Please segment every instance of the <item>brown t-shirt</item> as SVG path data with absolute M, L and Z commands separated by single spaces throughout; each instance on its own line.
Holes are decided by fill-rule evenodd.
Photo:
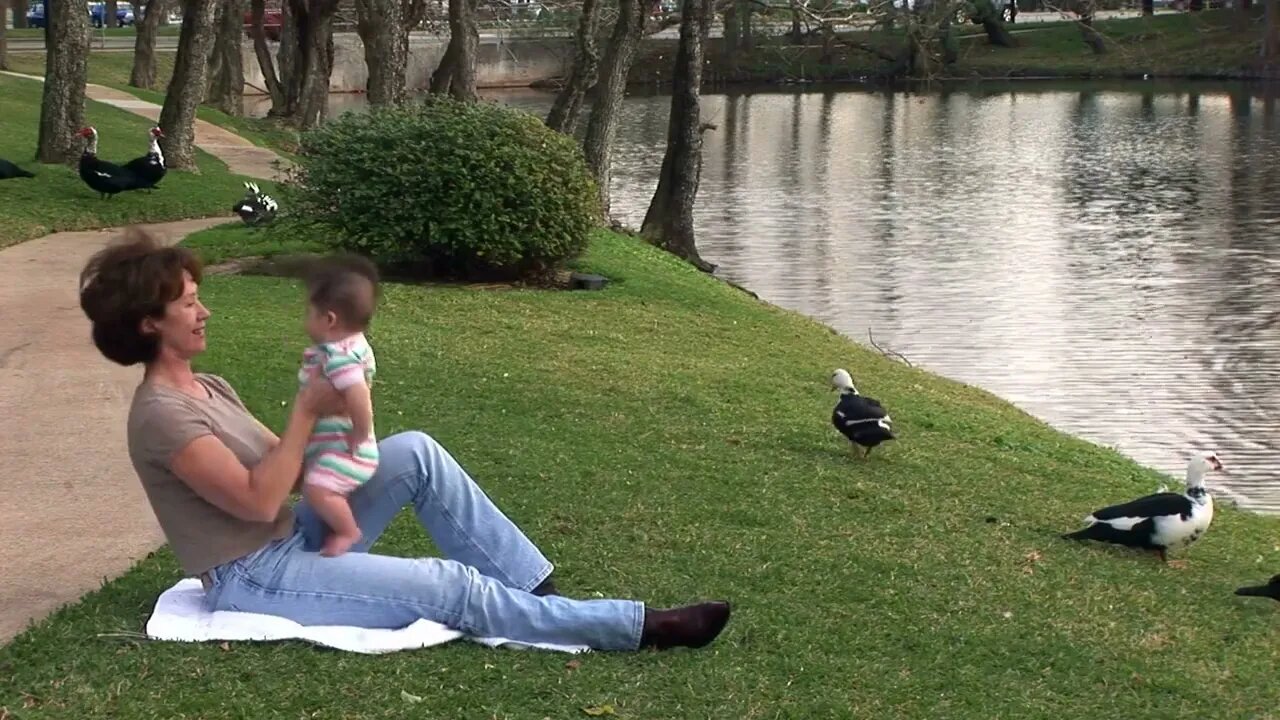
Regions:
M 214 375 L 196 374 L 197 381 L 210 392 L 207 399 L 193 397 L 178 390 L 144 382 L 135 390 L 128 418 L 127 437 L 129 455 L 162 530 L 186 574 L 194 576 L 259 549 L 273 539 L 285 538 L 293 528 L 293 511 L 286 500 L 272 523 L 241 520 L 200 497 L 171 470 L 173 457 L 192 440 L 211 433 L 224 443 L 246 468 L 253 468 L 269 450 L 269 439 L 226 380 Z

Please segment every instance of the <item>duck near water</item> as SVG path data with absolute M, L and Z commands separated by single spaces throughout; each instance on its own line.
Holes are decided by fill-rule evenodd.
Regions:
M 20 178 L 35 178 L 34 174 L 26 170 L 7 160 L 0 158 L 0 180 Z
M 1214 514 L 1213 499 L 1204 486 L 1204 475 L 1210 471 L 1223 471 L 1223 467 L 1215 453 L 1207 452 L 1192 457 L 1187 466 L 1185 493 L 1160 492 L 1098 510 L 1085 518 L 1086 527 L 1063 535 L 1065 539 L 1098 541 L 1155 551 L 1163 562 L 1168 562 L 1166 551 L 1186 547 L 1197 540 L 1207 531 Z
M 866 458 L 874 448 L 883 442 L 895 439 L 891 427 L 892 420 L 879 401 L 873 398 L 859 394 L 849 373 L 843 369 L 837 369 L 831 375 L 831 386 L 841 393 L 841 397 L 833 411 L 831 421 L 834 427 L 852 443 L 851 448 L 855 445 L 864 448 L 862 457 Z
M 79 134 L 88 141 L 79 161 L 79 175 L 86 185 L 100 194 L 101 198 L 110 198 L 121 192 L 138 189 L 145 186 L 145 182 L 134 173 L 118 165 L 100 160 L 97 156 L 98 134 L 95 127 L 90 126 L 81 130 Z

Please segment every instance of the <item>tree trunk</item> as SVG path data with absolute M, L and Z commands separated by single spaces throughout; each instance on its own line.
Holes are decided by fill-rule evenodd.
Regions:
M 118 0 L 106 0 L 104 7 L 103 22 L 105 28 L 115 28 L 119 26 L 117 13 L 118 9 Z
M 1189 0 L 1188 5 L 1188 10 L 1191 12 L 1199 12 L 1203 11 L 1204 7 L 1204 0 Z
M 451 39 L 436 69 L 429 80 L 429 94 L 447 95 L 453 78 L 453 70 L 459 50 L 458 46 Z
M 953 22 L 951 17 L 948 15 L 942 18 L 939 30 L 943 52 L 943 62 L 944 66 L 954 65 L 959 60 L 959 46 Z
M 741 44 L 741 28 L 739 3 L 735 2 L 725 9 L 722 14 L 724 50 L 731 57 L 736 54 Z
M 612 148 L 616 135 L 616 122 L 626 88 L 626 82 L 644 26 L 645 16 L 645 3 L 640 0 L 619 0 L 618 15 L 601 68 L 600 79 L 583 143 L 585 159 L 597 182 L 601 200 L 602 210 L 607 218 L 610 206 L 609 186 Z
M 332 23 L 338 0 L 290 0 L 297 24 L 297 37 L 299 41 L 299 66 L 294 69 L 301 78 L 295 116 L 297 125 L 304 130 L 316 127 L 322 123 L 327 114 L 327 105 L 333 56 L 333 40 Z
M 1268 69 L 1274 70 L 1278 61 L 1280 61 L 1280 0 L 1265 0 L 1264 9 L 1264 37 L 1261 50 L 1264 63 Z
M 791 13 L 791 23 L 790 36 L 792 45 L 800 45 L 803 41 L 803 35 L 801 30 L 799 4 L 799 0 L 789 0 L 789 5 Z
M 160 141 L 168 169 L 195 169 L 194 123 L 196 112 L 206 88 L 206 61 L 214 32 L 215 0 L 185 0 L 183 4 L 183 17 L 174 68 L 158 123 L 165 133 Z
M 449 0 L 449 15 L 450 41 L 438 67 L 431 79 L 430 92 L 434 94 L 448 94 L 455 98 L 466 101 L 476 101 L 476 76 L 475 69 L 478 46 L 478 30 L 475 20 L 476 0 Z
M 667 146 L 656 190 L 643 222 L 641 232 L 646 239 L 706 271 L 714 267 L 702 260 L 697 250 L 694 229 L 693 212 L 700 176 L 702 135 L 703 129 L 700 116 L 700 93 L 705 42 L 707 38 L 712 0 L 684 0 L 680 31 L 680 42 L 675 61 Z
M 0 0 L 0 70 L 9 70 L 7 59 L 7 39 L 6 28 L 8 17 L 10 11 L 7 0 Z M 12 12 L 16 15 L 17 11 L 15 7 Z
M 404 21 L 402 0 L 356 0 L 357 22 L 357 31 L 363 43 L 368 74 L 367 99 L 369 104 L 375 106 L 397 105 L 405 100 L 407 93 L 408 31 Z
M 1017 41 L 1007 30 L 1004 26 L 1001 10 L 996 7 L 996 3 L 991 0 L 979 0 L 975 4 L 979 19 L 987 35 L 989 44 L 999 47 L 1010 48 L 1018 47 Z
M 576 128 L 586 93 L 597 82 L 599 55 L 596 40 L 599 12 L 599 0 L 584 0 L 577 30 L 575 59 L 567 82 L 558 94 L 545 122 L 550 128 L 559 132 L 572 135 Z
M 303 41 L 294 1 L 286 0 L 281 5 L 281 17 L 280 40 L 277 57 L 284 101 L 282 106 L 274 105 L 269 114 L 280 117 L 292 117 L 296 112 L 301 92 L 303 72 L 302 45 Z
M 84 147 L 76 132 L 84 126 L 84 114 L 89 38 L 88 16 L 80 2 L 55 1 L 46 3 L 46 24 L 44 32 L 46 45 L 46 66 L 38 140 L 37 159 L 43 163 L 69 163 L 78 159 Z
M 751 51 L 754 46 L 754 32 L 752 22 L 754 4 L 749 0 L 743 0 L 739 5 L 739 13 L 741 21 L 741 48 L 745 51 Z
M 25 4 L 20 0 L 14 0 L 8 5 L 11 7 L 13 18 L 13 29 L 27 29 L 29 24 L 26 19 Z
M 1091 6 L 1081 13 L 1079 23 L 1080 32 L 1084 41 L 1091 49 L 1095 55 L 1100 55 L 1105 54 L 1107 49 L 1104 38 L 1099 34 L 1093 26 L 1093 22 L 1094 16 L 1093 9 Z
M 244 76 L 241 56 L 243 31 L 244 0 L 220 0 L 222 7 L 218 21 L 217 32 L 211 56 L 209 86 L 206 102 L 230 115 L 243 116 L 243 98 Z
M 1142 0 L 1142 12 L 1143 16 L 1150 17 L 1154 16 L 1154 0 Z
M 287 108 L 287 99 L 279 78 L 276 72 L 275 63 L 270 53 L 264 26 L 265 0 L 250 0 L 251 14 L 251 23 L 250 32 L 256 57 L 263 75 L 267 90 L 272 102 L 272 109 L 269 114 L 276 115 L 277 108 L 282 111 Z
M 150 90 L 155 86 L 157 73 L 155 53 L 157 30 L 161 16 L 165 14 L 166 9 L 164 0 L 141 0 L 135 7 L 135 21 L 136 33 L 134 59 L 129 83 L 131 86 Z M 137 21 L 137 14 L 140 10 L 143 19 Z

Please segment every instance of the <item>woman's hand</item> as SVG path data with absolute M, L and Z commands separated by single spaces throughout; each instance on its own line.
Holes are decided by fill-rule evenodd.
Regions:
M 319 417 L 342 414 L 344 410 L 344 403 L 341 395 L 325 377 L 313 377 L 298 393 L 295 400 L 295 407 L 313 417 Z

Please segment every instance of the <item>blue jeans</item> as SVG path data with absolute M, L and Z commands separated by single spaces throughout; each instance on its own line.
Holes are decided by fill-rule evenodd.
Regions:
M 213 569 L 206 602 L 212 609 L 244 611 L 285 617 L 304 625 L 330 624 L 374 628 L 399 628 L 424 618 L 477 637 L 501 637 L 521 642 L 584 645 L 601 650 L 635 650 L 639 645 L 645 606 L 636 600 L 576 600 L 554 596 L 541 597 L 528 593 L 551 573 L 552 565 L 522 532 L 501 512 L 441 445 L 423 433 L 405 432 L 380 441 L 380 465 L 371 479 L 348 497 L 363 537 L 347 554 L 330 558 L 317 554 L 327 527 L 304 500 L 295 506 L 296 522 L 292 535 Z M 419 521 L 447 558 L 402 558 L 366 552 L 404 505 L 412 505 Z

